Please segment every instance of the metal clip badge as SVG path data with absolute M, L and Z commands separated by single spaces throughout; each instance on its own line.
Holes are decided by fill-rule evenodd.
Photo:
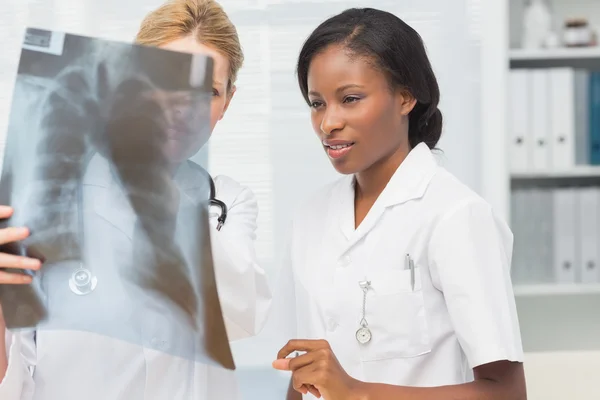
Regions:
M 366 280 L 359 282 L 359 285 L 363 292 L 362 317 L 360 323 L 361 327 L 357 330 L 356 335 L 357 341 L 361 344 L 366 344 L 371 340 L 372 336 L 371 332 L 368 326 L 368 323 L 366 319 L 366 301 L 367 293 L 371 286 L 371 282 Z

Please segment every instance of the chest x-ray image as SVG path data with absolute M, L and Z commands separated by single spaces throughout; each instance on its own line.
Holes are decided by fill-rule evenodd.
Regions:
M 38 333 L 43 330 L 86 331 L 161 349 L 160 343 L 144 343 L 145 332 L 159 331 L 177 339 L 177 344 L 168 350 L 180 356 L 234 368 L 217 294 L 209 236 L 208 207 L 211 178 L 203 168 L 190 160 L 207 141 L 210 133 L 210 110 L 212 91 L 212 60 L 208 57 L 37 29 L 28 29 L 23 44 L 11 109 L 0 187 L 0 204 L 11 205 L 15 211 L 11 218 L 2 222 L 3 226 L 28 226 L 32 235 L 22 242 L 1 247 L 2 251 L 36 257 L 43 261 L 42 268 L 28 286 L 0 286 L 0 302 L 9 329 L 35 329 Z

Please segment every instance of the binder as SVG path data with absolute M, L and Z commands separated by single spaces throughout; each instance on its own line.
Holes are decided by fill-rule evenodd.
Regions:
M 509 94 L 511 100 L 509 104 L 509 142 L 508 146 L 509 162 L 509 168 L 513 171 L 527 171 L 530 166 L 530 162 L 532 155 L 532 137 L 530 134 L 529 118 L 530 112 L 530 94 L 531 92 L 529 74 L 529 70 L 523 69 L 517 69 L 509 71 Z
M 543 69 L 530 70 L 532 92 L 530 100 L 531 110 L 531 133 L 533 136 L 531 166 L 533 170 L 548 170 L 551 165 L 550 143 L 551 137 L 551 126 L 550 87 L 550 71 Z
M 523 246 L 525 247 L 524 254 L 526 265 L 523 278 L 525 283 L 530 284 L 535 284 L 539 283 L 541 267 L 540 265 L 541 261 L 539 250 L 538 238 L 539 234 L 539 219 L 538 215 L 539 209 L 539 189 L 535 188 L 529 188 L 525 190 L 525 194 L 522 200 L 522 215 L 520 223 L 523 225 Z
M 600 188 L 593 187 L 579 188 L 579 205 L 578 209 L 579 229 L 579 235 L 581 239 L 579 242 L 580 262 L 578 265 L 579 270 L 578 274 L 582 283 L 600 283 L 600 216 Z
M 589 119 L 590 123 L 589 130 L 589 153 L 590 163 L 594 165 L 600 165 L 600 72 L 592 72 L 590 75 L 589 85 L 590 83 L 589 102 Z
M 589 128 L 590 118 L 589 116 L 590 112 L 589 102 L 590 90 L 590 73 L 586 70 L 576 70 L 575 73 L 575 157 L 575 165 L 590 165 L 590 159 Z
M 553 190 L 553 226 L 554 238 L 553 242 L 554 256 L 554 274 L 556 283 L 575 283 L 578 260 L 577 242 L 578 238 L 578 211 L 577 213 L 578 202 L 577 191 L 573 188 L 558 188 Z
M 539 253 L 540 246 L 539 235 L 539 224 L 536 223 L 540 219 L 537 213 L 539 210 L 539 198 L 540 190 L 531 188 L 523 188 L 521 189 L 516 189 L 512 192 L 511 201 L 514 208 L 511 214 L 511 227 L 514 237 L 512 273 L 513 281 L 518 284 L 532 284 L 539 283 L 539 281 L 544 274 L 551 275 L 550 281 L 553 281 L 552 265 L 548 265 L 542 266 L 543 260 Z M 549 269 L 551 273 L 543 272 L 544 269 Z
M 543 272 L 545 267 L 543 264 L 545 258 L 541 234 L 542 227 L 541 223 L 543 219 L 542 211 L 541 207 L 542 193 L 541 189 L 534 187 L 530 191 L 527 201 L 527 206 L 524 214 L 524 223 L 528 225 L 527 243 L 530 262 L 529 263 L 530 267 L 528 280 L 532 283 L 538 284 L 543 281 Z
M 511 228 L 514 238 L 512 263 L 511 268 L 511 276 L 514 284 L 522 284 L 526 282 L 527 270 L 527 261 L 528 263 L 526 252 L 527 247 L 525 242 L 527 237 L 527 234 L 524 229 L 525 228 L 524 219 L 524 210 L 523 206 L 526 198 L 526 191 L 522 189 L 516 189 L 511 192 Z
M 539 188 L 537 192 L 537 203 L 532 204 L 532 209 L 537 211 L 537 220 L 535 221 L 537 228 L 536 240 L 537 248 L 534 253 L 538 255 L 537 283 L 554 283 L 554 255 L 552 247 L 547 244 L 554 242 L 554 231 L 553 227 L 554 215 L 554 207 L 552 193 L 552 189 L 546 188 Z
M 550 121 L 551 143 L 550 151 L 552 159 L 552 169 L 564 170 L 573 167 L 575 162 L 575 70 L 571 68 L 554 68 L 549 70 L 550 92 L 550 111 L 549 115 Z

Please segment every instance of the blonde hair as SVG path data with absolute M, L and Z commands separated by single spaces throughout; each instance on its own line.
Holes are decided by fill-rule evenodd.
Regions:
M 135 43 L 152 46 L 161 46 L 173 41 L 192 35 L 201 43 L 215 48 L 227 57 L 230 65 L 229 72 L 228 92 L 232 89 L 237 77 L 238 72 L 244 62 L 244 57 L 237 31 L 235 27 L 219 3 L 213 0 L 170 0 L 146 16 L 142 22 Z

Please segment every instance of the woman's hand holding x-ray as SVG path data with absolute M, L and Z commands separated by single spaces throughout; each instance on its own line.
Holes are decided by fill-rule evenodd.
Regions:
M 41 267 L 41 262 L 34 258 L 23 257 L 5 253 L 0 253 L 0 268 L 8 270 L 0 270 L 0 284 L 26 284 L 31 283 L 32 279 L 29 275 L 13 272 L 8 272 L 12 269 L 18 269 L 37 270 Z M 29 230 L 24 227 L 9 227 L 0 230 L 0 245 L 6 244 L 23 240 L 29 236 Z M 4 206 L 0 206 L 0 219 L 4 219 L 8 218 L 12 215 L 13 211 L 11 207 Z
M 39 260 L 32 258 L 18 256 L 0 252 L 0 285 L 21 285 L 31 283 L 32 279 L 29 275 L 20 273 L 16 271 L 25 269 L 30 270 L 38 270 L 42 264 Z M 0 230 L 0 245 L 4 245 L 20 241 L 26 239 L 29 235 L 29 230 L 24 227 L 7 227 Z M 4 318 L 1 303 L 0 305 L 0 382 L 4 376 L 8 365 L 7 352 L 5 346 L 5 336 L 6 324 Z M 12 216 L 13 210 L 11 207 L 0 205 L 0 219 L 6 219 Z
M 32 277 L 28 275 L 17 272 L 18 269 L 37 270 L 41 267 L 41 263 L 38 259 L 19 256 L 0 252 L 0 285 L 28 284 L 32 282 Z M 0 229 L 0 245 L 3 245 L 23 240 L 29 236 L 29 230 L 24 227 L 9 227 Z M 10 217 L 14 210 L 10 207 L 0 205 L 0 219 L 5 219 Z M 0 330 L 4 332 L 5 326 L 5 322 L 3 316 L 1 304 L 0 305 Z M 10 271 L 15 269 L 15 273 Z

